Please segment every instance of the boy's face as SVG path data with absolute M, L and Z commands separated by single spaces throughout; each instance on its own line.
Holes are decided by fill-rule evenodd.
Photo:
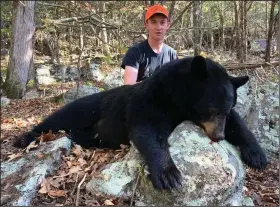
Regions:
M 148 31 L 150 37 L 155 40 L 163 40 L 166 33 L 169 28 L 170 24 L 170 23 L 167 17 L 161 14 L 156 14 L 154 15 L 146 21 L 145 26 Z

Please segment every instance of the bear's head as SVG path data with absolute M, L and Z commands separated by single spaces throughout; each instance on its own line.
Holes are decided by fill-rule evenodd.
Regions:
M 193 57 L 186 57 L 172 61 L 164 65 L 161 69 L 156 71 L 150 79 L 150 85 L 157 90 L 151 90 L 151 97 L 158 101 L 158 106 L 164 108 L 163 110 L 167 110 L 172 106 L 173 117 L 178 117 L 179 122 L 183 120 L 191 120 L 202 127 L 211 140 L 216 141 L 224 139 L 224 132 L 226 120 L 237 101 L 237 89 L 249 80 L 249 76 L 236 77 L 230 76 L 222 65 L 208 58 L 205 58 L 201 56 L 197 56 Z
M 216 141 L 224 139 L 224 132 L 226 120 L 230 113 L 231 109 L 235 106 L 237 98 L 237 89 L 249 80 L 249 76 L 236 77 L 230 76 L 227 72 L 224 67 L 210 59 L 200 56 L 196 56 L 191 58 L 187 57 L 170 64 L 169 72 L 173 70 L 169 77 L 173 75 L 173 83 L 172 88 L 169 93 L 172 98 L 174 104 L 175 102 L 180 110 L 181 114 L 186 114 L 188 120 L 191 120 L 202 127 L 211 140 Z M 170 87 L 171 83 L 167 86 Z
M 191 116 L 194 122 L 195 122 L 202 127 L 211 140 L 216 141 L 224 139 L 224 133 L 226 120 L 230 113 L 230 112 L 235 105 L 237 100 L 237 89 L 249 80 L 249 76 L 236 77 L 230 76 L 221 65 L 207 58 L 206 59 L 200 56 L 196 56 L 191 61 L 188 73 L 188 87 L 191 91 L 191 96 L 188 96 L 189 102 L 191 99 Z

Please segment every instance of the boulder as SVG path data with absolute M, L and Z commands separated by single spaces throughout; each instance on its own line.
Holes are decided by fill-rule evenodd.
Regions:
M 86 85 L 80 85 L 77 91 L 77 86 L 74 87 L 67 91 L 64 96 L 65 102 L 66 103 L 68 103 L 76 99 L 83 97 L 87 95 L 89 95 L 103 91 L 103 89 L 98 87 Z
M 31 206 L 31 200 L 36 196 L 37 192 L 37 188 L 45 177 L 45 176 L 54 171 L 59 167 L 62 153 L 68 154 L 70 151 L 71 142 L 68 138 L 64 137 L 54 141 L 48 142 L 41 146 L 35 151 L 27 153 L 24 153 L 21 157 L 16 160 L 6 161 L 1 163 L 1 205 L 16 206 Z
M 107 179 L 94 179 L 87 184 L 87 190 L 93 193 L 100 192 L 111 195 L 118 196 L 132 195 L 136 185 L 137 187 L 135 193 L 135 201 L 149 205 L 165 206 L 168 205 L 211 205 L 215 206 L 226 205 L 242 205 L 243 201 L 243 195 L 242 191 L 245 173 L 243 163 L 241 162 L 239 153 L 236 148 L 225 141 L 217 143 L 210 143 L 210 139 L 203 133 L 201 128 L 187 121 L 178 126 L 171 135 L 169 139 L 171 156 L 183 176 L 183 186 L 180 191 L 164 192 L 162 193 L 155 190 L 150 182 L 147 178 L 147 170 L 142 167 L 143 161 L 135 148 L 131 148 L 129 153 L 125 157 L 123 161 L 117 162 L 109 165 L 102 171 L 102 175 Z

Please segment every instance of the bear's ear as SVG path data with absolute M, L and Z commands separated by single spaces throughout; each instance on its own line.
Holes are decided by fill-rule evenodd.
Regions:
M 249 79 L 249 77 L 247 76 L 234 77 L 230 76 L 230 79 L 233 85 L 237 88 L 239 88 L 239 87 L 244 85 L 245 84 L 246 84 Z
M 202 80 L 206 79 L 207 77 L 207 70 L 206 61 L 204 57 L 200 56 L 195 56 L 192 61 L 191 66 L 191 72 L 195 75 Z

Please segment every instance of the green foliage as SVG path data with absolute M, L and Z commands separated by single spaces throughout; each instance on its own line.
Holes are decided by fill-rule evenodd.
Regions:
M 49 98 L 50 102 L 59 104 L 63 104 L 64 103 L 64 99 L 63 94 L 60 94 L 60 95 L 52 97 Z M 41 117 L 41 122 L 42 120 L 42 119 L 45 117 Z
M 2 73 L 6 73 L 7 71 L 7 66 L 3 65 L 2 64 L 0 68 Z
M 11 39 L 11 35 L 12 17 L 12 1 L 1 1 L 1 42 L 6 42 Z M 6 46 L 5 44 L 1 46 L 4 48 Z
M 129 48 L 123 45 L 121 45 L 120 50 L 121 54 L 125 54 L 127 51 L 128 49 Z
M 111 64 L 112 60 L 112 58 L 109 54 L 108 56 L 106 56 L 103 58 L 106 64 Z
M 30 87 L 34 87 L 35 83 L 33 79 L 32 79 L 28 81 L 27 86 Z
M 84 85 L 91 86 L 93 85 L 92 82 L 88 81 L 86 81 L 85 80 Z
M 11 23 L 12 17 L 12 1 L 1 1 L 1 20 L 10 21 Z
M 1 31 L 1 35 L 4 39 L 5 36 L 5 38 L 9 38 L 10 40 L 11 36 L 11 29 L 9 28 L 2 28 Z
M 25 91 L 25 89 L 20 86 L 20 84 L 10 81 L 5 81 L 5 82 L 3 86 L 3 87 L 8 98 L 13 99 L 18 99 L 22 98 L 24 94 L 23 95 L 23 91 Z

